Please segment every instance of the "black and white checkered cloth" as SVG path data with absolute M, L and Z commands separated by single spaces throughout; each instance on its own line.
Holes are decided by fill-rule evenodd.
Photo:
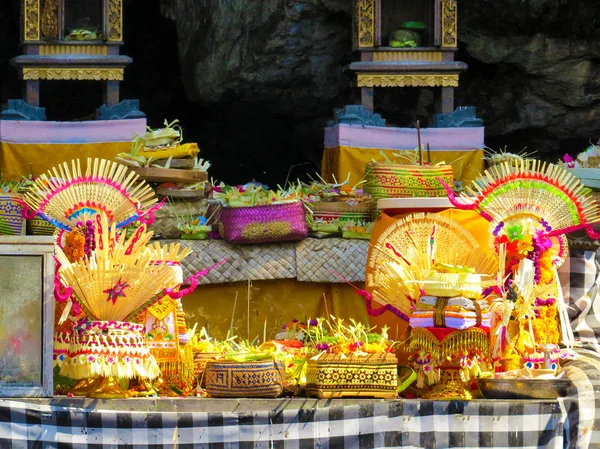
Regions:
M 0 402 L 0 447 L 15 449 L 42 448 L 112 449 L 129 448 L 173 448 L 175 432 L 178 449 L 204 448 L 286 448 L 353 448 L 364 449 L 404 447 L 435 448 L 463 447 L 468 448 L 492 447 L 497 448 L 544 448 L 585 447 L 585 442 L 572 418 L 583 414 L 575 398 L 567 398 L 559 401 L 454 401 L 406 400 L 375 402 L 366 400 L 364 405 L 336 406 L 311 410 L 277 410 L 246 413 L 175 413 L 94 411 L 53 406 L 43 406 L 4 401 Z
M 600 353 L 600 346 L 597 341 L 600 336 L 600 300 L 596 300 L 598 294 L 600 282 L 600 253 L 589 251 L 571 251 L 570 256 L 559 270 L 559 277 L 565 298 L 568 302 L 571 325 L 576 338 L 577 347 L 590 349 Z
M 598 293 L 600 266 L 593 252 L 574 253 L 561 270 L 560 276 L 565 296 L 572 308 L 570 316 L 577 341 L 578 358 L 564 363 L 564 370 L 574 384 L 570 396 L 554 401 L 511 401 L 489 400 L 459 401 L 402 400 L 392 401 L 365 401 L 360 405 L 335 406 L 335 401 L 323 408 L 298 410 L 285 407 L 285 400 L 274 400 L 272 410 L 246 413 L 99 411 L 48 405 L 38 405 L 15 400 L 0 400 L 0 449 L 134 449 L 171 449 L 177 441 L 177 449 L 205 448 L 209 449 L 280 448 L 287 449 L 318 448 L 322 449 L 353 448 L 483 448 L 575 448 L 600 447 L 600 355 L 597 337 L 600 333 L 600 301 L 594 301 Z

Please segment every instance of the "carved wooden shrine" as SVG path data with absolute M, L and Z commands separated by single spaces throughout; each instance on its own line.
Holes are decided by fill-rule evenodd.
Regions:
M 466 63 L 454 61 L 454 54 L 457 49 L 457 0 L 354 0 L 353 39 L 354 48 L 360 53 L 360 61 L 352 63 L 348 68 L 356 74 L 356 85 L 361 88 L 361 98 L 363 106 L 372 112 L 374 108 L 374 87 L 427 87 L 436 88 L 436 113 L 454 112 L 454 87 L 458 86 L 459 73 L 467 69 Z M 396 30 L 404 30 L 399 33 L 404 41 L 397 38 Z
M 104 83 L 104 102 L 109 106 L 119 103 L 119 83 L 123 78 L 125 67 L 132 62 L 131 58 L 119 54 L 123 39 L 123 0 L 21 0 L 21 24 L 23 49 L 23 55 L 14 58 L 12 62 L 18 69 L 20 78 L 25 82 L 25 101 L 34 106 L 39 106 L 39 96 L 40 80 L 92 80 Z

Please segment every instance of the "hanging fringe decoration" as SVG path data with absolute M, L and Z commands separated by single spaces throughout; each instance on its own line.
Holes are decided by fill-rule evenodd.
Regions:
M 454 331 L 440 341 L 431 331 L 425 328 L 412 328 L 409 347 L 411 352 L 418 354 L 415 363 L 415 370 L 418 376 L 417 384 L 420 388 L 425 385 L 425 380 L 430 386 L 440 381 L 441 372 L 445 368 L 460 368 L 465 379 L 469 379 L 471 374 L 476 375 L 480 370 L 480 363 L 486 364 L 489 359 L 489 334 L 480 328 L 475 327 L 466 330 Z

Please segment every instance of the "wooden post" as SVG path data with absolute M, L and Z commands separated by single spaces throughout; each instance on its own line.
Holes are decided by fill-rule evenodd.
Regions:
M 25 100 L 28 104 L 32 106 L 39 107 L 40 103 L 39 89 L 40 89 L 40 80 L 28 80 L 24 82 L 24 92 L 23 96 Z
M 436 101 L 435 109 L 437 114 L 442 113 L 447 113 L 454 112 L 454 87 L 443 87 L 439 89 L 442 90 L 441 91 Z
M 119 81 L 105 81 L 105 85 L 103 99 L 105 105 L 109 106 L 113 106 L 119 103 Z
M 362 104 L 364 108 L 373 113 L 374 111 L 374 88 L 370 87 L 362 87 L 361 90 L 361 104 Z

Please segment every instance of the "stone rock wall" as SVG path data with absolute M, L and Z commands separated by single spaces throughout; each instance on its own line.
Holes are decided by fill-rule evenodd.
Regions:
M 470 64 L 470 68 L 463 78 L 458 100 L 464 104 L 475 104 L 486 121 L 486 132 L 489 142 L 498 146 L 507 144 L 517 149 L 527 145 L 529 149 L 556 154 L 580 150 L 592 138 L 595 142 L 600 135 L 600 2 L 585 0 L 533 0 L 526 2 L 519 0 L 498 1 L 492 0 L 460 1 L 459 28 L 461 52 L 458 56 Z

